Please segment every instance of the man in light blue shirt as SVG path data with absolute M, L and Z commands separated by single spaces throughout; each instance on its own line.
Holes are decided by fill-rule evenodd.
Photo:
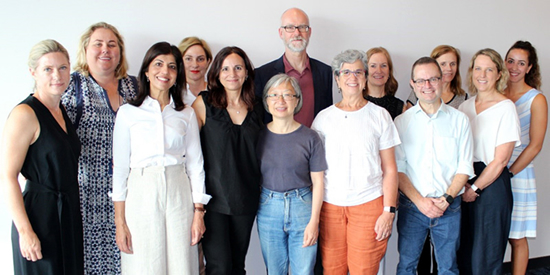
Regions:
M 396 147 L 396 158 L 399 175 L 399 186 L 400 194 L 397 226 L 399 235 L 398 240 L 399 262 L 396 274 L 416 274 L 416 268 L 428 231 L 431 235 L 431 240 L 434 247 L 439 274 L 459 274 L 456 257 L 460 239 L 461 199 L 460 195 L 464 192 L 464 186 L 468 179 L 474 176 L 472 163 L 473 155 L 473 142 L 468 118 L 461 112 L 443 103 L 441 99 L 441 70 L 436 60 L 429 57 L 422 57 L 413 64 L 410 84 L 419 100 L 417 104 L 395 119 L 395 123 L 402 143 Z

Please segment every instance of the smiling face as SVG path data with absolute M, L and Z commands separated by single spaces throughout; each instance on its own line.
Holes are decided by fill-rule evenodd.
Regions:
M 458 67 L 457 64 L 458 64 L 456 55 L 451 52 L 449 52 L 442 55 L 436 59 L 441 69 L 443 74 L 442 77 L 442 82 L 447 83 L 449 83 L 455 78 Z
M 236 91 L 240 92 L 245 81 L 247 76 L 247 72 L 244 61 L 238 54 L 232 53 L 226 57 L 222 64 L 219 75 L 220 82 L 224 87 L 226 91 Z
M 414 68 L 413 79 L 414 80 L 410 80 L 410 84 L 413 88 L 416 95 L 421 105 L 424 104 L 432 104 L 436 103 L 440 101 L 441 93 L 441 81 L 436 81 L 438 82 L 432 84 L 430 81 L 425 81 L 425 83 L 421 85 L 414 82 L 420 80 L 427 80 L 435 78 L 441 77 L 440 71 L 436 64 L 432 63 L 428 64 L 424 64 L 418 65 Z
M 279 28 L 279 35 L 283 42 L 286 48 L 294 52 L 301 52 L 306 50 L 309 40 L 311 33 L 311 28 L 306 32 L 301 32 L 297 29 L 293 32 L 289 33 L 282 28 Z M 281 18 L 281 26 L 300 26 L 304 25 L 309 26 L 309 19 L 305 13 L 298 9 L 291 9 L 286 11 Z
M 145 74 L 149 80 L 151 93 L 155 92 L 156 93 L 163 91 L 167 92 L 173 86 L 176 81 L 177 77 L 177 64 L 173 55 L 169 54 L 165 55 L 160 55 L 154 58 L 152 62 L 149 64 L 147 72 Z
M 103 28 L 96 29 L 90 37 L 88 45 L 86 48 L 86 59 L 91 75 L 114 75 L 116 69 L 120 62 L 120 49 L 117 38 L 111 30 Z
M 511 49 L 506 58 L 506 66 L 510 73 L 509 81 L 513 83 L 521 82 L 525 82 L 525 75 L 530 71 L 532 67 L 529 63 L 529 54 L 526 50 L 520 49 Z
M 294 97 L 289 97 L 286 101 L 282 95 L 296 95 L 296 94 L 290 82 L 284 82 L 278 86 L 270 88 L 267 93 L 269 95 L 276 95 L 275 97 L 271 97 L 266 99 L 267 106 L 270 114 L 274 117 L 281 118 L 285 118 L 293 116 L 296 108 L 298 104 L 298 99 Z
M 37 92 L 43 93 L 60 97 L 64 93 L 68 86 L 70 81 L 70 64 L 65 55 L 60 52 L 52 52 L 42 56 L 38 61 L 36 68 L 30 70 L 31 74 L 35 80 Z
M 386 57 L 383 53 L 375 53 L 369 58 L 368 63 L 368 81 L 369 85 L 376 86 L 384 86 L 389 79 L 390 71 L 388 61 Z
M 366 78 L 364 75 L 357 77 L 354 73 L 350 73 L 347 77 L 342 73 L 340 73 L 336 80 L 339 88 L 341 89 L 343 97 L 349 96 L 353 96 L 359 94 L 361 96 L 366 84 Z M 348 70 L 352 72 L 359 70 L 365 70 L 362 60 L 357 60 L 353 63 L 343 63 L 340 71 Z
M 194 82 L 202 80 L 204 81 L 204 79 L 207 70 L 211 60 L 207 60 L 206 54 L 204 48 L 200 45 L 195 45 L 190 47 L 189 47 L 183 56 L 183 60 L 187 82 Z
M 474 62 L 472 73 L 472 82 L 476 88 L 478 92 L 486 92 L 496 90 L 496 84 L 502 74 L 498 70 L 496 65 L 491 59 L 491 58 L 485 55 L 478 55 Z

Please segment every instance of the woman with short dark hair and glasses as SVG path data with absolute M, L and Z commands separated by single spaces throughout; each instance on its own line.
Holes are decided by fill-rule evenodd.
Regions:
M 267 124 L 265 129 L 261 131 L 257 148 L 257 153 L 262 173 L 262 184 L 259 207 L 257 215 L 258 232 L 264 260 L 269 274 L 288 274 L 289 264 L 293 274 L 313 274 L 316 258 L 319 221 L 319 216 L 323 198 L 323 182 L 324 172 L 327 168 L 323 144 L 318 134 L 314 131 L 294 120 L 294 114 L 298 112 L 302 105 L 302 94 L 297 80 L 285 74 L 277 74 L 268 81 L 263 91 L 263 102 L 266 111 L 272 115 L 273 121 Z
M 323 266 L 325 274 L 376 274 L 379 268 L 379 264 L 386 251 L 387 241 L 392 231 L 397 196 L 398 176 L 394 148 L 400 141 L 397 131 L 388 112 L 382 108 L 366 100 L 363 96 L 366 83 L 367 62 L 365 53 L 357 50 L 346 50 L 335 57 L 332 63 L 333 74 L 343 97 L 341 101 L 320 112 L 314 120 L 312 128 L 318 132 L 324 142 L 328 167 L 324 181 L 325 186 L 324 199 L 320 217 L 320 235 Z

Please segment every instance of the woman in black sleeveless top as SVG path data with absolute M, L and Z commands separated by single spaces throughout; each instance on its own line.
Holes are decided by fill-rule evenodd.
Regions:
M 206 260 L 206 274 L 245 274 L 245 260 L 259 199 L 260 172 L 255 150 L 259 132 L 263 125 L 261 116 L 264 112 L 254 97 L 254 72 L 253 67 L 245 52 L 236 47 L 226 47 L 218 53 L 208 74 L 208 91 L 202 92 L 193 104 L 199 124 L 206 176 L 206 192 L 213 196 L 206 208 L 207 212 L 204 218 L 206 229 L 203 241 L 203 248 Z
M 68 54 L 64 47 L 54 40 L 45 40 L 34 46 L 29 57 L 30 71 L 36 82 L 35 93 L 13 109 L 5 125 L 1 150 L 1 179 L 6 191 L 7 201 L 13 218 L 12 239 L 15 274 L 72 274 L 83 274 L 83 249 L 82 228 L 77 177 L 78 159 L 80 151 L 80 142 L 64 109 L 60 103 L 61 96 L 70 82 L 70 67 Z M 20 172 L 27 180 L 22 196 L 17 177 Z

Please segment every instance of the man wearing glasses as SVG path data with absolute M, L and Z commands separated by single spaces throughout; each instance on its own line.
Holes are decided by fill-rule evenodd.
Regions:
M 410 84 L 419 100 L 417 104 L 395 119 L 395 124 L 402 142 L 396 149 L 396 159 L 399 175 L 399 212 L 397 221 L 399 261 L 396 274 L 416 274 L 416 268 L 428 232 L 430 232 L 432 244 L 435 248 L 435 256 L 437 260 L 439 274 L 459 274 L 456 256 L 460 241 L 461 199 L 460 195 L 464 192 L 464 186 L 469 178 L 474 176 L 473 165 L 473 141 L 468 118 L 461 112 L 443 103 L 441 99 L 441 70 L 436 60 L 429 57 L 423 57 L 415 62 L 412 69 Z
M 332 93 L 332 82 L 331 67 L 319 61 L 309 57 L 306 51 L 311 33 L 312 29 L 309 25 L 309 18 L 305 12 L 297 8 L 291 8 L 284 12 L 281 18 L 281 25 L 279 29 L 279 35 L 285 46 L 285 53 L 278 59 L 264 65 L 255 70 L 255 93 L 258 98 L 262 97 L 264 86 L 271 77 L 279 73 L 284 73 L 297 79 L 303 94 L 303 106 L 300 112 L 295 115 L 295 120 L 310 128 L 316 113 L 333 104 Z M 266 112 L 264 121 L 267 123 L 272 120 L 271 115 Z

